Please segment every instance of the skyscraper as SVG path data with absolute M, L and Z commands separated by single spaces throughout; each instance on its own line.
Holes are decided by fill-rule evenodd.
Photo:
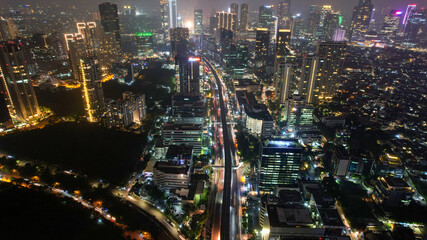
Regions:
M 300 176 L 300 172 L 302 152 L 302 148 L 297 140 L 293 139 L 271 138 L 263 144 L 262 149 L 259 166 L 259 190 L 260 194 L 273 192 L 275 187 L 280 187 L 285 185 L 296 184 Z
M 7 41 L 11 40 L 16 39 L 18 35 L 18 31 L 16 26 L 11 18 L 7 19 L 0 17 L 0 41 Z
M 246 31 L 248 27 L 249 9 L 249 5 L 246 3 L 242 3 L 240 7 L 240 13 L 239 30 L 241 32 L 246 32 Z
M 236 13 L 221 12 L 217 12 L 216 15 L 218 21 L 218 25 L 217 30 L 223 29 L 230 30 L 234 32 L 235 32 L 236 29 L 234 28 L 236 27 L 235 22 L 237 18 L 236 15 L 237 17 Z
M 178 26 L 178 18 L 177 5 L 177 1 L 175 0 L 168 0 L 168 12 L 169 24 L 169 28 L 177 28 Z
M 290 29 L 278 29 L 277 33 L 276 42 L 276 51 L 275 49 L 276 59 L 280 62 L 284 62 L 284 60 L 289 53 L 290 49 L 291 31 Z
M 292 63 L 288 62 L 289 63 L 284 62 L 282 63 L 276 63 L 275 68 L 275 85 L 276 91 L 275 93 L 277 101 L 282 104 L 287 100 L 292 90 L 296 90 L 294 89 L 296 88 L 290 85 L 293 83 L 294 72 L 293 68 L 294 66 Z
M 235 14 L 233 16 L 234 20 L 233 18 L 233 26 L 234 24 L 233 28 L 235 32 L 238 28 L 238 13 L 239 5 L 237 3 L 233 3 L 231 4 L 230 5 L 230 13 L 231 13 Z
M 322 101 L 326 100 L 330 100 L 335 94 L 336 89 L 343 70 L 344 60 L 345 60 L 346 44 L 345 42 L 319 42 L 318 46 L 316 50 L 316 55 L 321 57 L 325 59 L 325 64 L 323 68 L 322 78 L 319 95 L 319 99 Z
M 180 88 L 180 92 L 183 93 L 193 93 L 200 94 L 200 64 L 201 58 L 198 56 L 180 56 L 178 60 L 179 62 L 180 80 L 179 78 Z
M 201 9 L 198 9 L 194 10 L 194 33 L 197 35 L 202 35 L 203 33 L 203 10 Z
M 350 29 L 349 37 L 350 41 L 363 41 L 366 34 L 368 30 L 372 15 L 373 9 L 373 5 L 372 5 L 370 0 L 359 0 L 359 5 L 354 8 L 353 13 Z
M 85 108 L 89 122 L 96 122 L 100 121 L 105 109 L 105 105 L 103 91 L 102 87 L 101 62 L 98 57 L 101 51 L 99 47 L 99 40 L 97 32 L 97 26 L 95 22 L 90 22 L 86 23 L 77 23 L 77 33 L 73 34 L 65 34 L 66 43 L 70 61 L 72 66 L 75 78 L 81 85 Z
M 161 21 L 162 31 L 164 34 L 164 36 L 167 36 L 169 28 L 169 19 L 168 10 L 169 12 L 168 0 L 160 0 L 160 13 Z
M 318 56 L 311 55 L 311 56 L 304 56 L 301 72 L 301 77 L 299 89 L 299 93 L 305 98 L 307 104 L 311 104 L 316 103 L 319 101 L 323 71 L 325 60 Z
M 322 41 L 330 41 L 334 38 L 335 30 L 339 29 L 340 27 L 340 23 L 342 20 L 342 16 L 338 13 L 340 12 L 331 12 L 327 13 L 324 20 L 323 29 L 322 28 L 323 32 L 321 38 Z
M 396 10 L 391 10 L 389 14 L 385 16 L 383 25 L 382 26 L 380 33 L 382 36 L 389 37 L 395 37 L 398 30 L 402 14 L 402 11 Z
M 275 33 L 275 21 L 273 17 L 273 5 L 261 5 L 259 9 L 259 18 L 258 27 L 261 28 L 267 28 L 271 33 Z
M 255 57 L 255 62 L 258 68 L 259 67 L 263 67 L 266 65 L 270 40 L 270 32 L 268 28 L 257 28 L 256 35 Z
M 113 33 L 115 37 L 115 39 L 117 43 L 117 48 L 120 49 L 121 45 L 120 27 L 118 13 L 117 4 L 109 3 L 110 2 L 107 2 L 99 4 L 99 8 L 101 20 L 101 24 L 103 28 L 106 33 Z
M 406 40 L 413 41 L 417 39 L 417 38 L 421 39 L 425 39 L 427 36 L 427 9 L 421 9 L 419 10 L 415 10 L 410 17 L 406 26 L 404 35 Z
M 29 75 L 26 57 L 21 43 L 17 41 L 11 41 L 7 42 L 0 42 L 0 77 L 2 90 L 9 113 L 10 116 L 14 122 L 25 122 L 32 119 L 40 114 L 39 106 L 37 100 Z
M 278 23 L 278 28 L 281 29 L 290 29 L 291 27 L 291 23 L 292 17 L 291 19 L 290 4 L 290 0 L 281 0 L 278 5 L 277 11 Z
M 181 55 L 186 54 L 188 46 L 189 40 L 189 29 L 187 28 L 172 28 L 174 29 L 170 29 L 171 47 L 171 57 L 175 57 L 177 55 Z
M 415 10 L 417 5 L 415 4 L 408 4 L 407 8 L 404 15 L 402 23 L 403 28 L 403 32 L 405 32 L 407 24 L 410 18 Z

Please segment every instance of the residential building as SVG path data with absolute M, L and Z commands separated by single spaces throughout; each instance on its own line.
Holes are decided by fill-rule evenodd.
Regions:
M 370 0 L 359 0 L 359 1 L 358 5 L 354 8 L 353 13 L 350 29 L 349 36 L 350 41 L 364 41 L 365 36 L 368 31 L 369 25 L 371 21 L 371 18 L 373 10 L 373 5 L 372 5 Z
M 120 25 L 119 20 L 118 13 L 117 4 L 106 2 L 99 4 L 99 9 L 101 20 L 101 24 L 103 28 L 106 33 L 113 33 L 114 35 L 117 46 L 117 49 L 120 49 L 121 45 Z
M 124 130 L 134 124 L 141 125 L 143 120 L 146 115 L 146 108 L 145 95 L 137 95 L 130 92 L 123 92 L 123 98 L 118 100 L 110 100 L 106 102 L 106 117 L 105 122 L 108 127 L 112 128 L 116 128 Z

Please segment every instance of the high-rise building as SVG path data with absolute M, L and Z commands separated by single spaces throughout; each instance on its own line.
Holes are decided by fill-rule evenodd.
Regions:
M 306 23 L 306 33 L 309 34 L 314 37 L 317 30 L 317 26 L 318 26 L 320 22 L 320 18 L 321 12 L 320 7 L 316 5 L 312 5 L 310 11 L 308 20 Z
M 198 56 L 190 56 L 184 55 L 178 57 L 177 61 L 179 66 L 179 87 L 181 93 L 200 93 L 200 64 L 201 58 Z
M 153 33 L 151 32 L 139 32 L 135 34 L 136 36 L 137 52 L 138 56 L 142 57 L 146 57 L 152 55 L 153 53 L 153 43 L 154 45 Z
M 40 113 L 39 107 L 29 74 L 26 57 L 22 44 L 17 41 L 10 41 L 8 42 L 0 42 L 0 77 L 2 90 L 11 119 L 16 122 L 26 122 L 31 119 L 37 117 Z
M 404 34 L 406 40 L 412 41 L 416 40 L 419 36 L 420 39 L 426 39 L 427 35 L 426 30 L 427 32 L 427 9 L 419 9 L 421 10 L 417 10 L 413 11 L 406 25 L 406 26 Z
M 165 37 L 166 36 L 167 36 L 169 28 L 169 15 L 168 13 L 169 9 L 168 0 L 160 0 L 160 13 L 161 21 L 162 31 Z
M 278 5 L 277 11 L 278 23 L 278 29 L 290 29 L 291 27 L 292 16 L 290 10 L 290 0 L 281 0 Z
M 87 113 L 88 120 L 91 122 L 96 122 L 100 121 L 105 109 L 104 97 L 102 87 L 102 73 L 101 64 L 99 58 L 100 50 L 97 30 L 97 26 L 95 22 L 90 22 L 86 23 L 77 23 L 77 28 L 78 32 L 74 34 L 65 34 L 65 36 L 69 57 L 76 81 L 79 81 L 82 87 L 82 92 L 84 101 L 85 109 Z
M 406 27 L 409 20 L 415 10 L 417 5 L 415 4 L 408 4 L 407 8 L 404 15 L 402 23 L 403 28 L 403 32 L 407 31 L 406 30 Z
M 291 30 L 289 29 L 278 29 L 277 33 L 276 42 L 276 51 L 275 49 L 276 59 L 280 62 L 284 62 L 284 60 L 290 53 L 290 46 L 291 34 Z
M 198 9 L 194 10 L 194 34 L 198 35 L 202 35 L 203 33 L 203 10 L 201 9 Z
M 353 13 L 350 29 L 349 37 L 350 41 L 363 41 L 366 34 L 368 30 L 372 15 L 373 9 L 373 5 L 372 5 L 370 0 L 359 0 L 359 4 L 354 8 Z
M 382 26 L 380 33 L 382 36 L 389 37 L 395 37 L 397 33 L 399 26 L 402 14 L 402 11 L 396 10 L 391 10 L 389 14 L 385 16 L 383 25 Z
M 117 100 L 111 100 L 107 101 L 106 106 L 106 126 L 112 128 L 125 129 L 133 124 L 141 124 L 143 119 L 146 114 L 146 108 L 145 95 L 137 95 L 130 92 L 123 92 L 123 99 Z
M 11 18 L 7 19 L 0 17 L 0 41 L 7 41 L 12 40 L 17 38 L 18 34 L 18 30 L 16 26 Z
M 346 42 L 319 42 L 316 51 L 316 55 L 321 57 L 325 59 L 325 64 L 323 70 L 322 77 L 320 94 L 319 96 L 320 100 L 330 100 L 335 93 L 340 78 L 343 71 L 343 66 L 345 58 L 346 46 Z
M 171 50 L 171 57 L 175 57 L 177 55 L 181 55 L 186 54 L 188 46 L 189 40 L 189 29 L 187 28 L 174 28 L 170 29 Z
M 275 20 L 273 16 L 273 5 L 261 5 L 259 9 L 259 17 L 258 28 L 267 28 L 270 32 L 271 33 L 275 33 Z
M 323 31 L 321 38 L 321 40 L 325 41 L 329 41 L 333 40 L 335 32 L 338 29 L 340 29 L 340 25 L 342 21 L 342 16 L 338 13 L 340 12 L 328 12 L 325 17 L 322 31 Z
M 213 36 L 215 35 L 218 28 L 218 20 L 217 16 L 211 16 L 209 19 L 209 34 Z
M 271 193 L 275 188 L 287 185 L 296 184 L 300 176 L 300 172 L 302 152 L 302 148 L 298 140 L 294 139 L 272 138 L 265 142 L 262 147 L 259 166 L 259 180 L 258 184 L 260 193 Z
M 315 23 L 314 33 L 313 35 L 315 40 L 322 40 L 324 32 L 325 24 L 325 20 L 328 15 L 333 12 L 332 7 L 331 5 L 323 5 L 322 8 L 319 9 L 319 16 L 318 21 L 319 22 Z
M 223 29 L 230 30 L 234 32 L 235 32 L 235 21 L 237 20 L 237 16 L 236 13 L 221 12 L 217 12 L 216 15 L 218 25 L 217 26 L 217 30 Z
M 246 32 L 247 28 L 248 28 L 249 10 L 249 5 L 246 3 L 242 3 L 240 7 L 240 13 L 239 30 L 241 32 Z
M 306 101 L 307 104 L 317 103 L 319 99 L 322 77 L 323 70 L 325 62 L 325 60 L 318 56 L 311 55 L 311 56 L 304 56 L 301 72 L 301 79 L 300 84 L 299 91 Z
M 168 12 L 169 24 L 169 28 L 175 28 L 179 27 L 178 24 L 178 18 L 177 5 L 177 1 L 175 0 L 168 0 Z
M 256 66 L 261 67 L 266 66 L 268 54 L 269 45 L 270 41 L 270 32 L 268 28 L 257 28 L 256 35 L 255 57 Z
M 275 85 L 276 91 L 275 93 L 277 101 L 282 104 L 287 100 L 291 92 L 291 85 L 293 80 L 294 71 L 293 67 L 295 66 L 291 63 L 281 62 L 283 63 L 276 63 L 275 76 Z M 292 89 L 295 90 L 293 87 Z
M 287 126 L 288 130 L 292 130 L 296 127 L 308 126 L 313 124 L 313 114 L 314 110 L 313 106 L 310 106 L 306 104 L 304 99 L 299 94 L 294 94 L 288 98 L 285 105 L 284 114 L 284 120 L 287 121 Z
M 117 4 L 109 3 L 110 2 L 107 2 L 99 4 L 99 8 L 101 20 L 101 24 L 103 28 L 106 33 L 113 33 L 115 38 L 115 40 L 117 43 L 117 48 L 120 49 L 121 45 L 120 27 L 118 13 Z
M 236 3 L 231 3 L 230 6 L 230 13 L 234 14 L 233 17 L 234 18 L 233 21 L 233 26 L 234 24 L 233 28 L 235 32 L 238 28 L 238 13 L 239 5 Z

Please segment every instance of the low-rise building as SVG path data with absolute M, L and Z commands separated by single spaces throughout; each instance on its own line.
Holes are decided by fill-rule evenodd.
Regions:
M 154 184 L 160 188 L 165 190 L 180 189 L 187 189 L 190 181 L 190 167 L 187 165 L 185 160 L 180 159 L 176 160 L 158 161 L 154 164 L 153 172 L 153 176 Z
M 167 123 L 162 127 L 162 132 L 163 142 L 164 146 L 179 145 L 183 144 L 193 147 L 193 155 L 200 155 L 202 151 L 202 141 L 203 129 L 201 124 L 183 124 Z
M 410 201 L 414 193 L 414 189 L 407 184 L 403 178 L 394 178 L 389 176 L 387 177 L 381 177 L 377 179 L 372 196 L 375 202 L 378 204 L 390 207 L 394 207 L 396 206 L 409 204 Z
M 397 156 L 392 155 L 388 153 L 385 154 L 380 156 L 380 157 L 374 164 L 374 168 L 375 172 L 381 176 L 392 176 L 398 178 L 402 178 L 404 174 L 404 170 L 405 170 L 402 162 L 400 158 Z

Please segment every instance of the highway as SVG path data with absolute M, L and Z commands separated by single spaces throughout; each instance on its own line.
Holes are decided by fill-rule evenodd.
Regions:
M 235 148 L 231 126 L 227 125 L 227 117 L 229 114 L 224 98 L 224 85 L 215 68 L 211 64 L 211 63 L 204 58 L 204 61 L 214 76 L 218 90 L 220 113 L 220 121 L 222 125 L 223 153 L 223 163 L 224 169 L 223 174 L 223 178 L 220 178 L 220 183 L 222 179 L 223 184 L 222 191 L 217 193 L 217 200 L 221 193 L 222 194 L 221 215 L 215 214 L 213 222 L 219 218 L 220 218 L 220 240 L 239 239 L 241 235 L 240 222 L 240 189 L 237 178 L 237 175 L 233 173 L 232 167 L 237 165 L 233 160 L 235 153 Z M 212 239 L 219 239 L 214 229 L 212 229 Z

